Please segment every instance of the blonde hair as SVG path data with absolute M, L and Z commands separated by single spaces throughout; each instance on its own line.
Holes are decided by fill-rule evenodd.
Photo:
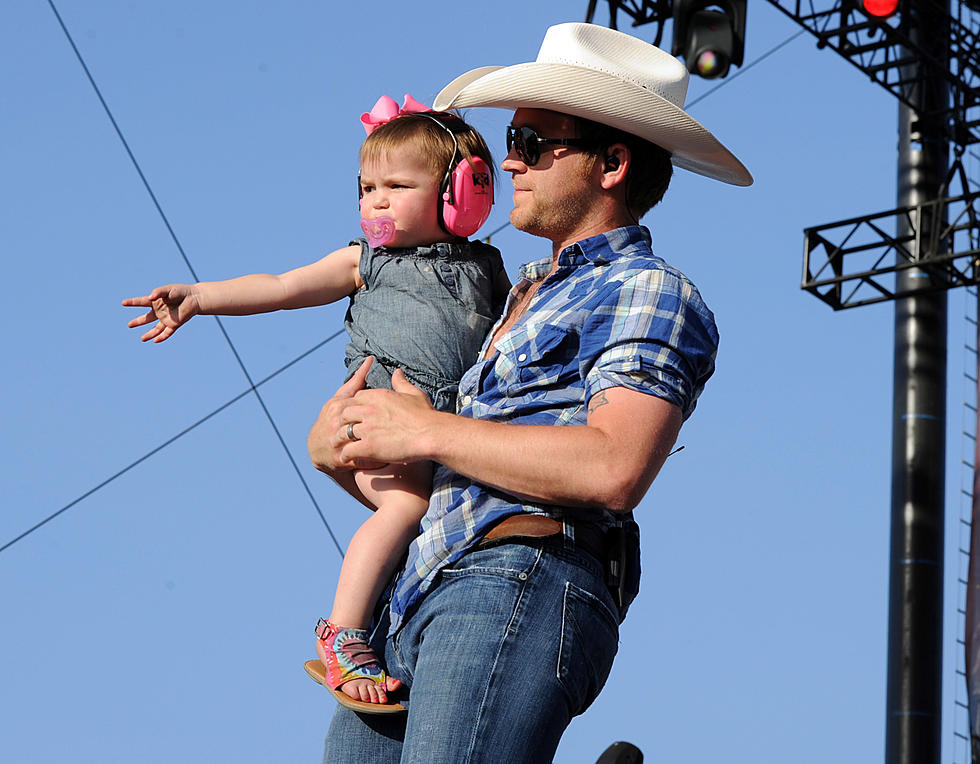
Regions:
M 431 170 L 434 177 L 441 180 L 456 166 L 449 167 L 458 152 L 457 162 L 465 158 L 476 157 L 483 159 L 490 171 L 492 179 L 496 178 L 494 164 L 489 148 L 480 133 L 467 123 L 457 113 L 436 111 L 403 115 L 379 126 L 369 134 L 362 144 L 360 150 L 360 165 L 377 161 L 395 149 L 407 146 L 413 148 Z

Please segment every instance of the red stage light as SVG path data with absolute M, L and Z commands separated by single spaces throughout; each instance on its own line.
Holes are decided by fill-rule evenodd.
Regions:
M 866 12 L 873 16 L 883 18 L 891 15 L 895 13 L 898 7 L 898 0 L 863 0 L 862 4 Z

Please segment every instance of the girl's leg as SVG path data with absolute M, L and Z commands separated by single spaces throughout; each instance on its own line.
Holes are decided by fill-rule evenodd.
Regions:
M 410 541 L 418 535 L 419 523 L 427 508 L 431 484 L 432 465 L 427 463 L 406 465 L 391 465 L 375 470 L 358 471 L 355 476 L 358 488 L 378 508 L 356 532 L 346 551 L 329 620 L 331 625 L 344 629 L 365 629 L 369 626 L 372 610 Z M 339 687 L 343 692 L 355 699 L 378 703 L 386 702 L 385 688 L 369 678 L 348 680 Z M 324 640 L 318 639 L 316 645 L 319 658 L 328 666 L 330 645 Z M 389 679 L 386 689 L 393 690 L 400 684 Z

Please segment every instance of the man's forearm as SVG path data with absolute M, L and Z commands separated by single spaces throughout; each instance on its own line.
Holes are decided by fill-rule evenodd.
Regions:
M 630 401 L 637 406 L 624 410 L 624 400 L 619 401 L 619 411 L 607 416 L 597 416 L 585 426 L 528 426 L 482 421 L 433 412 L 432 423 L 419 440 L 426 457 L 472 479 L 529 501 L 570 506 L 598 506 L 617 511 L 630 510 L 640 501 L 672 448 L 680 427 L 680 412 L 665 401 L 630 392 Z
M 607 444 L 603 433 L 587 426 L 522 426 L 453 417 L 442 422 L 437 436 L 427 448 L 431 459 L 478 482 L 501 490 L 526 501 L 571 506 L 606 506 L 612 503 L 606 466 L 600 456 Z

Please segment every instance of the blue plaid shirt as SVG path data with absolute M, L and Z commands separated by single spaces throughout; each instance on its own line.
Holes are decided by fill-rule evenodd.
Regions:
M 562 250 L 553 274 L 551 257 L 522 266 L 519 280 L 508 299 L 505 317 L 518 297 L 535 282 L 541 283 L 528 311 L 496 343 L 498 352 L 470 367 L 459 383 L 458 413 L 463 416 L 522 425 L 586 425 L 589 398 L 605 388 L 622 387 L 663 398 L 679 407 L 685 419 L 691 414 L 705 383 L 713 372 L 718 336 L 713 316 L 688 278 L 653 254 L 648 229 L 632 225 L 578 242 Z M 519 513 L 547 514 L 561 519 L 578 512 L 567 508 L 522 502 L 437 464 L 429 508 L 421 524 L 421 535 L 410 545 L 406 565 L 394 587 L 391 606 L 391 634 L 436 582 L 439 571 L 459 559 L 490 527 L 507 516 Z M 586 510 L 591 522 L 610 523 L 613 517 L 605 509 Z M 481 360 L 495 328 L 485 341 Z

